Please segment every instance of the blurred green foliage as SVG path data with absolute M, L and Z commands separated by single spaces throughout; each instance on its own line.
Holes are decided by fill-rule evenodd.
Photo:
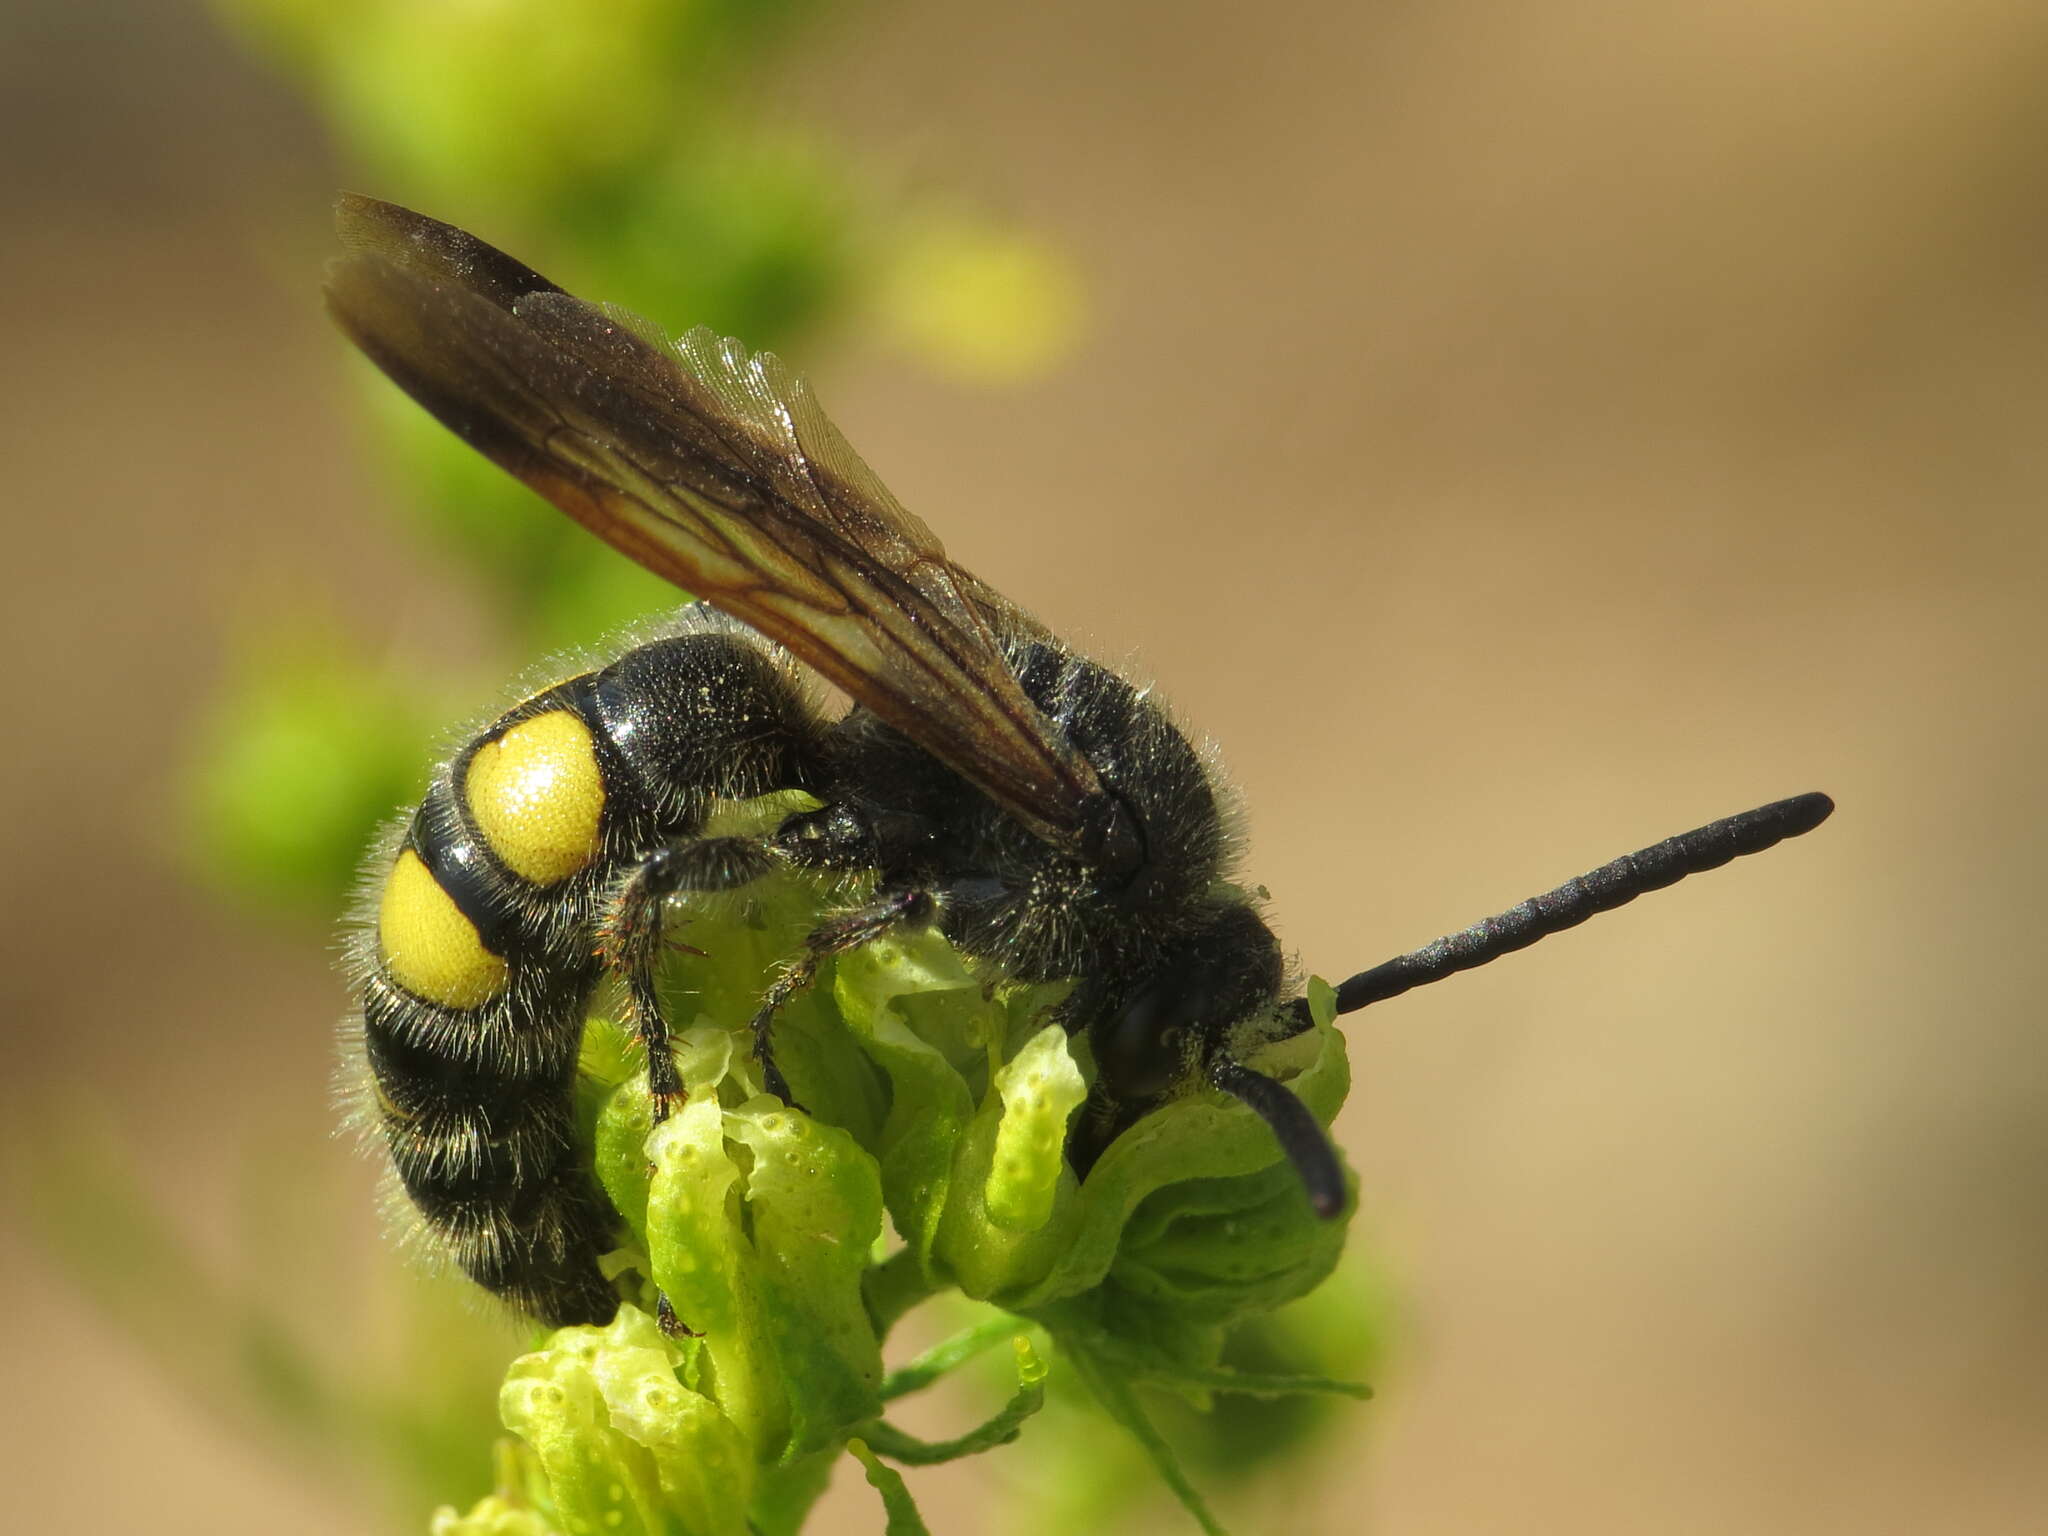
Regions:
M 243 1162 L 222 1250 L 236 1259 L 225 1263 L 162 1215 L 167 1199 L 150 1155 L 102 1105 L 80 1103 L 31 1128 L 11 1162 L 13 1195 L 32 1229 L 81 1294 L 118 1325 L 129 1347 L 150 1360 L 199 1407 L 393 1531 L 417 1532 L 424 1512 L 454 1494 L 475 1499 L 490 1486 L 489 1447 L 499 1428 L 491 1390 L 520 1331 L 480 1310 L 473 1286 L 364 1250 L 359 1181 L 325 1187 L 309 1182 L 302 1127 L 289 1144 L 257 1146 Z M 166 1511 L 167 1519 L 203 1527 L 201 1511 Z
M 675 332 L 703 323 L 761 349 L 851 329 L 966 378 L 999 383 L 1055 364 L 1078 338 L 1082 305 L 1072 268 L 1048 243 L 938 194 L 895 191 L 782 106 L 772 86 L 784 56 L 827 11 L 812 0 L 598 0 L 572 7 L 531 0 L 214 0 L 221 21 L 296 82 L 327 122 L 344 165 L 362 189 L 477 230 L 576 291 L 648 314 Z M 393 676 L 364 660 L 374 645 L 338 643 L 338 629 L 276 621 L 247 642 L 222 707 L 209 722 L 189 804 L 203 877 L 266 908 L 320 917 L 335 911 L 372 824 L 407 799 L 432 733 L 417 728 L 459 680 L 476 706 L 500 679 Z M 350 362 L 409 522 L 439 556 L 476 576 L 472 592 L 519 663 L 579 645 L 679 600 L 674 589 L 616 555 L 454 439 L 366 365 Z M 297 821 L 285 765 L 302 764 L 317 799 Z

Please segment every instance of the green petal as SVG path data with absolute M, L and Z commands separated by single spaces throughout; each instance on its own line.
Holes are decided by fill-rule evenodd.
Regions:
M 739 1191 L 741 1172 L 726 1147 L 723 1112 L 715 1097 L 707 1093 L 693 1098 L 648 1137 L 646 1153 L 655 1166 L 648 1200 L 647 1240 L 655 1279 L 685 1324 L 700 1332 L 709 1371 L 708 1391 L 743 1432 L 759 1460 L 773 1460 L 788 1437 L 789 1404 L 764 1324 L 752 1249 L 740 1220 Z
M 1077 1183 L 1064 1158 L 1064 1123 L 1087 1089 L 1068 1052 L 1065 1031 L 1055 1023 L 1042 1028 L 1013 1062 L 996 1073 L 996 1090 L 988 1094 L 955 1147 L 950 1189 L 933 1250 L 944 1271 L 965 1295 L 1006 1305 L 1008 1298 L 1037 1284 L 1068 1250 L 1081 1216 Z
M 779 1459 L 792 1459 L 841 1442 L 852 1426 L 878 1410 L 881 1352 L 861 1296 L 861 1280 L 881 1229 L 882 1201 L 876 1162 L 845 1133 L 763 1095 L 725 1116 L 727 1132 L 752 1154 L 745 1192 L 766 1337 L 775 1354 L 791 1413 L 790 1438 Z
M 1217 1319 L 1301 1292 L 1333 1264 L 1349 1218 L 1317 1219 L 1266 1125 L 1243 1106 L 1214 1091 L 1200 1090 L 1147 1116 L 1113 1142 L 1080 1188 L 1078 1227 L 1054 1269 L 1024 1293 L 992 1298 L 1013 1310 L 1034 1311 L 1098 1287 L 1127 1256 L 1135 1283 L 1157 1299 L 1185 1302 L 1204 1318 Z M 1286 1083 L 1326 1125 L 1343 1101 L 1350 1079 L 1342 1037 L 1326 1019 L 1315 1029 L 1268 1051 L 1257 1064 L 1270 1071 L 1307 1059 Z M 1270 1255 L 1256 1251 L 1253 1236 L 1280 1240 L 1283 1251 Z M 1208 1223 L 1177 1246 L 1162 1246 L 1182 1236 L 1182 1223 Z M 1132 1252 L 1125 1254 L 1126 1229 L 1141 1211 Z
M 984 1196 L 990 1219 L 1005 1230 L 1021 1233 L 1033 1232 L 1049 1222 L 1063 1179 L 1070 1188 L 1074 1184 L 1063 1154 L 1068 1118 L 1086 1097 L 1087 1087 L 1067 1048 L 1066 1032 L 1060 1025 L 1048 1024 L 996 1076 L 1002 1111 Z
M 661 1530 L 660 1488 L 652 1460 L 642 1448 L 611 1429 L 609 1408 L 589 1366 L 602 1332 L 592 1327 L 560 1330 L 547 1348 L 514 1361 L 499 1396 L 503 1423 L 531 1446 L 543 1468 L 552 1501 L 554 1522 L 571 1536 L 614 1530 L 628 1535 Z
M 893 1095 L 877 1148 L 885 1197 L 896 1228 L 927 1269 L 949 1191 L 954 1148 L 974 1109 L 974 1094 L 947 1052 L 912 1028 L 910 1000 L 940 997 L 954 1014 L 972 1014 L 981 990 L 949 946 L 932 934 L 878 940 L 839 958 L 833 992 L 847 1027 L 889 1079 Z M 954 1046 L 965 1031 L 956 1024 Z
M 745 1510 L 754 1477 L 754 1460 L 741 1430 L 709 1399 L 684 1387 L 676 1375 L 676 1351 L 648 1315 L 628 1304 L 607 1328 L 575 1327 L 558 1330 L 543 1349 L 515 1361 L 500 1394 L 500 1410 L 506 1426 L 530 1445 L 543 1474 L 552 1527 L 570 1536 L 683 1532 L 691 1536 L 746 1536 Z M 533 1528 L 503 1496 L 493 1496 L 467 1516 L 477 1533 L 501 1528 L 508 1536 Z
M 630 1319 L 649 1338 L 633 1349 L 617 1349 L 601 1356 L 593 1368 L 611 1409 L 614 1428 L 651 1452 L 666 1510 L 693 1536 L 744 1536 L 746 1499 L 738 1496 L 754 1482 L 754 1457 L 742 1431 L 710 1399 L 683 1386 L 653 1321 L 635 1308 L 621 1308 L 620 1324 Z

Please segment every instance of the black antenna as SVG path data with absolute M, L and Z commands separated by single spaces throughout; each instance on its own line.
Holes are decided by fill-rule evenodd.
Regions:
M 1343 1208 L 1347 1194 L 1343 1170 L 1332 1144 L 1302 1101 L 1277 1081 L 1250 1069 L 1218 1050 L 1210 1057 L 1206 1069 L 1211 1085 L 1245 1103 L 1269 1125 L 1280 1147 L 1293 1166 L 1318 1217 L 1335 1217 Z
M 1815 829 L 1834 811 L 1834 803 L 1825 793 L 1807 793 L 1728 817 L 1624 856 L 1501 913 L 1350 978 L 1336 989 L 1336 1012 L 1342 1015 L 1486 963 L 1652 892 Z M 1305 999 L 1293 1005 L 1303 1028 L 1311 1023 Z

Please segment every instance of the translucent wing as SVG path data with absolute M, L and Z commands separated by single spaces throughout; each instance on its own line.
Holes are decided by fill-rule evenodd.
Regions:
M 1092 767 L 1063 741 L 1018 684 L 997 635 L 1036 628 L 1026 615 L 946 558 L 938 539 L 882 486 L 816 404 L 807 386 L 777 359 L 698 328 L 671 346 L 632 316 L 583 302 L 471 235 L 393 205 L 350 195 L 337 208 L 344 254 L 328 272 L 328 306 L 343 330 L 381 369 L 454 432 L 624 553 L 778 642 L 1061 846 L 1077 845 L 1103 792 Z

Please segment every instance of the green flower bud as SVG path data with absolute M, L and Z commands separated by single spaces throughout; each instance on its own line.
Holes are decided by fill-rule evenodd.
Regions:
M 647 1314 L 627 1304 L 607 1328 L 574 1327 L 557 1330 L 544 1348 L 514 1361 L 500 1394 L 500 1413 L 507 1427 L 530 1447 L 546 1483 L 549 1528 L 569 1536 L 605 1536 L 687 1532 L 691 1536 L 746 1536 L 745 1512 L 755 1484 L 754 1458 L 742 1429 L 710 1398 L 683 1385 L 677 1374 L 678 1352 Z M 524 1532 L 519 1523 L 473 1525 L 480 1520 L 516 1522 L 518 1514 L 495 1495 L 466 1517 L 476 1531 Z

